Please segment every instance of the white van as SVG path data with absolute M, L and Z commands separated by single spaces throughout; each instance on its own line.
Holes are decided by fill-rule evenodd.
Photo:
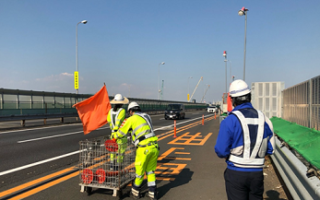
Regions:
M 212 112 L 212 113 L 216 112 L 217 108 L 216 106 L 210 106 L 207 108 L 207 112 L 210 112 L 208 113 Z

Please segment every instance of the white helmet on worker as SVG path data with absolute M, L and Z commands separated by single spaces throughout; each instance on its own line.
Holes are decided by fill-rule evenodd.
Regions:
M 230 86 L 229 91 L 230 96 L 233 97 L 238 97 L 246 95 L 250 93 L 251 92 L 247 84 L 242 80 L 238 79 L 238 80 L 233 81 Z
M 140 108 L 139 104 L 135 102 L 131 102 L 128 106 L 127 110 L 129 111 L 131 109 L 135 107 L 136 107 Z
M 109 102 L 112 104 L 128 104 L 129 102 L 129 101 L 125 96 L 124 98 L 121 94 L 117 94 L 113 97 L 115 98 L 111 101 Z

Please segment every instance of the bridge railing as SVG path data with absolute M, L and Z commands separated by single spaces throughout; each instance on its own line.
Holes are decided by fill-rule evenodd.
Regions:
M 87 94 L 59 93 L 53 92 L 45 92 L 33 91 L 19 90 L 1 89 L 0 87 L 0 121 L 17 120 L 23 120 L 39 118 L 48 118 L 70 116 L 78 117 L 76 109 L 71 106 L 76 103 L 86 99 L 93 95 Z M 184 104 L 187 111 L 202 109 L 204 109 L 208 106 L 204 103 L 197 103 L 178 101 L 164 100 L 160 100 L 136 98 L 129 98 L 130 101 L 136 101 L 141 107 L 143 111 L 152 114 L 156 114 L 163 113 L 169 103 L 180 103 Z M 109 99 L 113 99 L 113 96 L 109 96 Z M 124 105 L 125 110 L 128 105 Z

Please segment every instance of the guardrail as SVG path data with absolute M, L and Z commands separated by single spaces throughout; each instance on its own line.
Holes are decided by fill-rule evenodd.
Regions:
M 44 124 L 46 124 L 46 119 L 53 118 L 60 118 L 60 122 L 62 123 L 64 122 L 64 118 L 69 117 L 78 117 L 78 114 L 74 108 L 75 112 L 71 113 L 53 113 L 33 114 L 27 114 L 23 115 L 19 114 L 14 114 L 5 116 L 1 116 L 0 114 L 0 122 L 7 121 L 21 121 L 21 126 L 24 127 L 25 127 L 25 121 L 28 120 L 42 119 L 44 120 Z M 157 109 L 159 110 L 143 110 L 143 112 L 144 112 L 151 115 L 156 114 L 164 114 L 165 110 L 161 109 Z M 187 109 L 187 111 L 203 110 L 205 108 L 189 108 L 191 109 Z M 129 115 L 130 114 L 126 113 L 126 117 L 129 117 Z
M 306 174 L 307 174 L 307 168 L 286 146 L 281 144 L 280 140 L 276 139 L 276 143 L 275 154 L 271 156 L 272 159 L 278 171 L 282 178 L 292 197 L 296 200 L 300 199 L 307 200 L 320 199 L 320 180 L 315 176 L 308 178 Z
M 60 121 L 63 122 L 63 117 L 78 117 L 77 110 L 71 106 L 92 96 L 91 94 L 80 94 L 68 93 L 50 92 L 38 91 L 18 90 L 6 89 L 0 88 L 0 121 L 14 121 L 21 120 L 21 125 L 25 126 L 25 120 L 40 119 L 44 119 L 44 124 L 46 124 L 46 118 L 61 118 Z M 208 106 L 204 103 L 198 103 L 178 101 L 135 98 L 129 97 L 129 101 L 136 101 L 144 112 L 151 114 L 163 114 L 168 104 L 175 103 L 180 103 L 185 105 L 185 110 L 190 111 L 204 109 Z M 123 108 L 126 109 L 128 105 L 124 105 Z M 109 99 L 113 99 L 113 96 L 109 96 Z
M 42 119 L 44 120 L 44 124 L 46 124 L 46 119 L 60 118 L 60 122 L 63 123 L 65 117 L 78 117 L 78 114 L 76 113 L 67 113 L 63 114 L 44 114 L 26 115 L 20 115 L 4 116 L 0 116 L 0 122 L 9 121 L 21 121 L 21 126 L 24 127 L 25 127 L 25 121 L 28 120 Z

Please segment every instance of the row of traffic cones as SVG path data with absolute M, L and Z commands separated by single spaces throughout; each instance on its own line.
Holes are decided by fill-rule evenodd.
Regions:
M 174 138 L 178 137 L 176 135 L 176 120 L 174 120 Z M 202 125 L 204 125 L 204 114 L 202 117 Z M 216 114 L 215 112 L 214 119 L 216 119 Z

